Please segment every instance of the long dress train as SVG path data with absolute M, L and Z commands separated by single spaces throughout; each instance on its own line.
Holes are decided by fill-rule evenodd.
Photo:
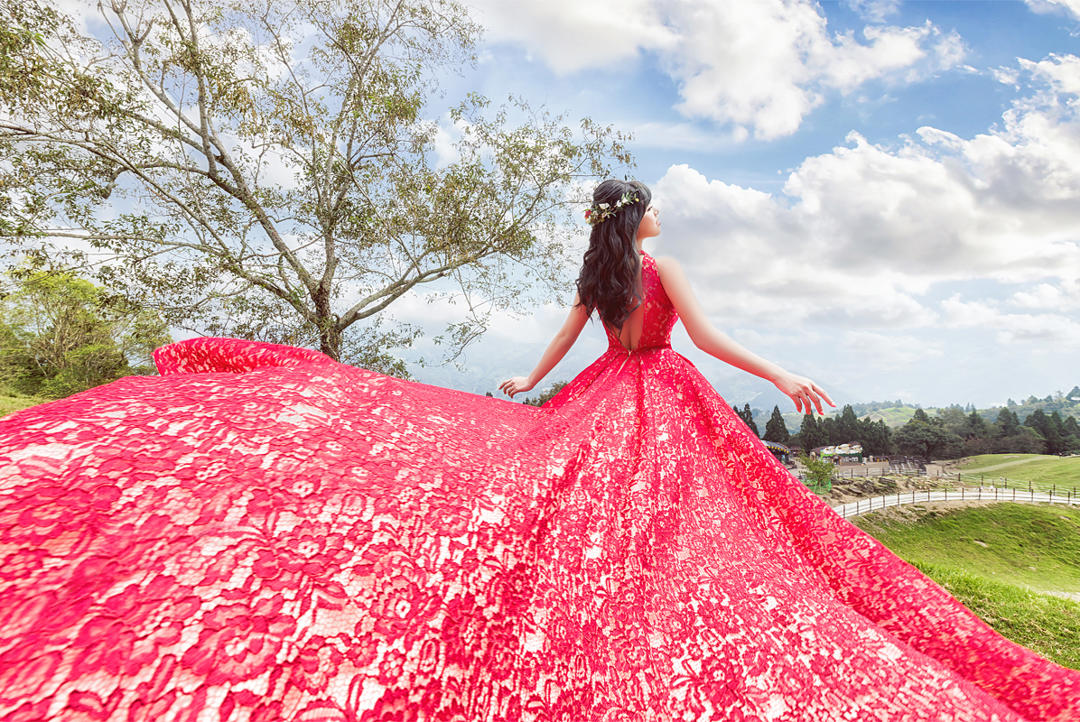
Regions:
M 154 355 L 162 376 L 128 378 L 0 419 L 0 714 L 7 720 L 582 720 L 634 722 L 680 720 L 1080 720 L 1080 672 L 1057 665 L 996 633 L 946 591 L 832 510 L 788 473 L 690 362 L 669 345 L 676 316 L 649 256 L 643 252 L 644 328 L 638 348 L 628 351 L 608 329 L 609 348 L 541 408 L 388 377 L 301 349 L 229 339 L 195 339 L 160 348 Z

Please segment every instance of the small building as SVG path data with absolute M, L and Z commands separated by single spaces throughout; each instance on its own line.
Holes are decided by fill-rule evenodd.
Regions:
M 790 460 L 792 455 L 791 450 L 789 447 L 781 443 L 767 440 L 762 440 L 764 444 L 783 464 L 788 465 L 792 463 Z
M 856 442 L 829 446 L 817 447 L 814 450 L 818 457 L 824 460 L 829 460 L 835 463 L 840 463 L 845 461 L 854 462 L 862 462 L 862 445 Z

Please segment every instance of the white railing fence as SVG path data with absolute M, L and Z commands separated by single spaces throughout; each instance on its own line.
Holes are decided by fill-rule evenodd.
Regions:
M 1080 495 L 1075 487 L 1068 488 L 1063 491 L 1057 491 L 1056 486 L 1046 491 L 1013 487 L 996 486 L 986 487 L 966 487 L 903 491 L 860 499 L 854 501 L 832 505 L 833 509 L 842 516 L 847 518 L 887 507 L 933 501 L 981 500 L 990 501 L 1009 501 L 1033 503 L 1043 503 L 1080 504 Z

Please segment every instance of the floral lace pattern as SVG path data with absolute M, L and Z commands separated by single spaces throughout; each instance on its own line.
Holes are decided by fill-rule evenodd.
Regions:
M 617 722 L 692 720 L 1080 720 L 1080 675 L 1002 637 L 936 584 L 839 515 L 788 473 L 669 339 L 676 317 L 648 254 L 643 254 L 644 326 L 638 349 L 627 351 L 609 329 L 610 348 L 541 408 L 398 379 L 337 363 L 314 351 L 228 339 L 194 338 L 156 351 L 161 377 L 131 377 L 0 419 L 0 716 L 7 720 L 561 720 Z

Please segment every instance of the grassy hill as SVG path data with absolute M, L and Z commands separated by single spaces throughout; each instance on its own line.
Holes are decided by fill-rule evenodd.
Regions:
M 15 411 L 42 403 L 51 399 L 42 398 L 13 393 L 6 389 L 0 389 L 0 417 L 5 416 Z
M 947 509 L 931 504 L 884 510 L 854 518 L 853 522 L 942 586 L 999 633 L 1064 666 L 1080 670 L 1080 507 L 1000 503 L 983 506 Z
M 1047 488 L 1054 484 L 1059 487 L 1080 486 L 1080 456 L 1065 457 L 1043 454 L 1018 454 L 986 454 L 963 458 L 949 465 L 949 472 L 959 471 L 964 475 L 985 474 L 987 478 L 993 477 L 997 478 L 1006 477 L 1010 482 L 1031 482 L 1035 488 Z

